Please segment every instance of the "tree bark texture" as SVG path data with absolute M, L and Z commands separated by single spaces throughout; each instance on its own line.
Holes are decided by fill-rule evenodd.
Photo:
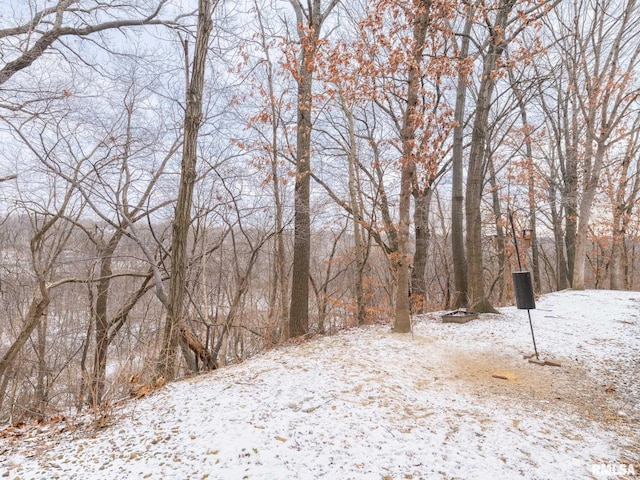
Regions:
M 308 1 L 306 12 L 299 0 L 290 0 L 295 12 L 298 25 L 298 35 L 302 45 L 297 74 L 298 90 L 296 156 L 296 180 L 294 194 L 294 239 L 291 302 L 289 313 L 289 336 L 294 337 L 304 335 L 309 331 L 309 282 L 311 237 L 310 212 L 311 134 L 313 126 L 311 117 L 313 101 L 313 84 L 316 57 L 322 24 L 326 18 L 337 4 L 339 0 L 332 0 L 323 13 L 320 0 Z
M 407 104 L 403 119 L 401 134 L 402 152 L 399 205 L 398 246 L 396 264 L 397 280 L 394 331 L 400 333 L 405 333 L 411 331 L 409 295 L 409 251 L 410 203 L 415 181 L 416 165 L 415 153 L 416 119 L 421 77 L 420 67 L 425 44 L 426 33 L 430 22 L 430 16 L 431 0 L 421 0 L 418 4 L 415 14 L 413 29 L 413 51 L 407 79 Z
M 259 8 L 255 8 L 261 32 L 261 45 L 264 52 L 269 96 L 268 101 L 270 112 L 271 131 L 270 146 L 271 177 L 273 188 L 273 195 L 275 211 L 275 219 L 276 239 L 274 248 L 275 258 L 273 270 L 274 281 L 270 304 L 270 318 L 277 317 L 277 324 L 276 331 L 280 338 L 285 340 L 289 338 L 289 306 L 286 255 L 283 222 L 284 216 L 281 189 L 281 180 L 278 163 L 280 158 L 279 137 L 280 116 L 278 103 L 276 99 L 274 66 L 271 57 L 262 15 Z
M 312 36 L 316 38 L 309 39 L 303 48 L 298 89 L 297 138 L 296 171 L 296 178 L 294 198 L 294 243 L 291 300 L 289 328 L 289 333 L 291 337 L 301 336 L 307 333 L 309 328 L 309 283 L 311 236 L 310 227 L 310 157 L 312 121 L 311 117 L 313 76 L 314 72 L 314 59 L 316 51 L 317 35 Z
M 468 298 L 467 273 L 465 250 L 464 226 L 463 161 L 465 108 L 467 89 L 467 78 L 461 71 L 457 82 L 454 118 L 456 122 L 453 133 L 452 162 L 452 183 L 451 232 L 452 257 L 454 276 L 454 282 L 455 286 L 453 300 L 453 308 L 459 308 L 466 307 Z M 468 57 L 472 19 L 472 11 L 468 8 L 460 49 L 460 56 L 463 61 Z
M 496 312 L 486 296 L 484 285 L 481 205 L 485 176 L 485 144 L 487 140 L 487 127 L 491 105 L 491 100 L 495 85 L 494 73 L 497 67 L 498 60 L 506 46 L 504 35 L 507 25 L 508 16 L 516 1 L 512 0 L 502 0 L 498 9 L 495 25 L 491 29 L 491 36 L 487 52 L 484 57 L 482 75 L 476 103 L 476 111 L 474 119 L 468 166 L 465 206 L 467 233 L 466 241 L 468 292 L 468 304 L 474 311 L 483 312 Z
M 25 323 L 17 337 L 0 359 L 0 382 L 7 375 L 9 368 L 34 331 L 38 326 L 46 312 L 50 302 L 50 294 L 49 290 L 45 284 L 44 280 L 39 280 L 38 285 L 34 288 L 33 297 L 25 319 Z M 0 390 L 0 405 L 6 393 Z M 6 383 L 2 382 L 3 386 Z
M 364 272 L 366 263 L 365 246 L 363 242 L 362 219 L 359 198 L 359 184 L 357 176 L 357 157 L 355 127 L 355 123 L 351 109 L 342 100 L 341 105 L 347 121 L 349 134 L 348 155 L 348 181 L 349 197 L 353 220 L 354 249 L 355 259 L 355 275 L 354 284 L 356 307 L 356 321 L 357 325 L 363 325 L 366 321 L 366 309 L 364 289 Z
M 156 375 L 170 381 L 176 377 L 176 364 L 178 343 L 184 306 L 184 293 L 186 289 L 188 235 L 191 223 L 191 211 L 196 174 L 198 136 L 202 120 L 202 101 L 208 44 L 212 26 L 213 0 L 199 0 L 198 21 L 191 78 L 187 88 L 184 127 L 184 138 L 181 170 L 177 201 L 172 229 L 170 294 L 159 359 L 156 368 Z
M 426 271 L 429 255 L 430 232 L 429 221 L 430 206 L 433 192 L 430 184 L 423 190 L 414 189 L 413 195 L 414 203 L 415 252 L 413 262 L 413 267 L 411 271 L 411 296 L 410 296 L 412 312 L 417 313 L 424 313 L 426 308 L 427 292 Z

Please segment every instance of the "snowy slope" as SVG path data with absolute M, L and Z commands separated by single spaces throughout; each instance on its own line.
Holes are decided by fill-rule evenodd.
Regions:
M 640 431 L 640 292 L 566 291 L 544 296 L 531 313 L 541 354 L 559 360 L 563 367 L 537 366 L 522 359 L 532 348 L 526 312 L 506 307 L 501 315 L 484 315 L 468 324 L 442 324 L 437 313 L 416 318 L 413 334 L 392 334 L 387 326 L 371 326 L 280 348 L 247 362 L 195 378 L 173 383 L 148 398 L 129 402 L 117 411 L 109 427 L 96 431 L 80 426 L 81 419 L 6 434 L 0 440 L 0 476 L 12 479 L 312 479 L 550 479 L 607 478 L 599 474 L 633 468 L 640 477 Z

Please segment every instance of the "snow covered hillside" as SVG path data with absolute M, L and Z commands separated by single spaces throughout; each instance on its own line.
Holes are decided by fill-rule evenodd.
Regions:
M 414 334 L 392 334 L 387 326 L 371 326 L 280 348 L 246 362 L 205 375 L 170 384 L 149 397 L 118 407 L 107 427 L 94 431 L 77 418 L 41 426 L 5 430 L 0 439 L 0 477 L 14 479 L 359 479 L 553 479 L 606 478 L 608 474 L 640 473 L 640 433 L 640 292 L 566 291 L 544 296 L 532 312 L 540 356 L 560 360 L 561 367 L 533 365 L 522 357 L 532 351 L 527 312 L 505 307 L 502 315 L 485 315 L 466 324 L 442 324 L 438 313 L 415 318 Z

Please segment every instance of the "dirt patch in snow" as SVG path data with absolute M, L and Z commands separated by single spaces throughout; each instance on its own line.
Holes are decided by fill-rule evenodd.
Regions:
M 619 419 L 616 407 L 616 391 L 608 391 L 591 378 L 586 370 L 574 361 L 561 360 L 562 367 L 543 366 L 532 364 L 525 359 L 507 355 L 487 352 L 477 352 L 459 351 L 449 352 L 448 361 L 449 374 L 453 380 L 465 383 L 467 388 L 480 396 L 495 396 L 504 401 L 512 401 L 527 407 L 533 406 L 547 410 L 567 410 L 587 420 L 610 423 Z
M 488 352 L 449 351 L 447 364 L 449 379 L 459 383 L 485 401 L 495 401 L 498 415 L 503 404 L 518 405 L 522 409 L 523 417 L 530 415 L 536 416 L 541 411 L 556 413 L 565 412 L 577 416 L 585 427 L 594 423 L 618 433 L 621 438 L 634 438 L 633 426 L 639 419 L 629 417 L 620 410 L 630 401 L 611 384 L 609 378 L 597 377 L 578 361 L 565 358 L 560 360 L 562 367 L 542 366 L 530 363 L 524 358 Z M 640 451 L 637 444 L 628 441 L 622 448 L 624 460 L 637 463 L 640 458 Z

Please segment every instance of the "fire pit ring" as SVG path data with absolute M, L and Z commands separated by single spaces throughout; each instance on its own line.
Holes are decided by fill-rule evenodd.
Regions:
M 441 317 L 443 323 L 466 323 L 472 320 L 479 318 L 479 313 L 475 312 L 471 312 L 464 310 L 455 310 L 455 311 L 444 314 Z

